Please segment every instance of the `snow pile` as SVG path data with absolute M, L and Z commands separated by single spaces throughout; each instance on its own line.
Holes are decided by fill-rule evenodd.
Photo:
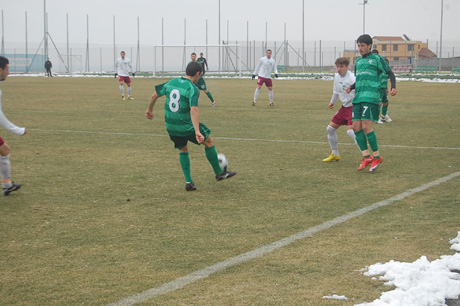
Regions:
M 363 275 L 374 277 L 379 276 L 379 280 L 385 281 L 385 285 L 397 287 L 394 290 L 383 293 L 380 298 L 370 303 L 359 304 L 359 306 L 382 306 L 386 305 L 397 306 L 443 305 L 445 305 L 445 299 L 458 299 L 460 295 L 460 274 L 451 271 L 460 270 L 460 252 L 450 256 L 441 256 L 441 258 L 431 262 L 424 256 L 412 263 L 404 263 L 391 260 L 390 262 L 384 264 L 378 263 L 369 267 L 367 272 Z M 458 232 L 458 237 L 450 241 L 454 250 L 459 251 L 460 247 L 460 232 Z
M 342 295 L 337 295 L 335 294 L 331 296 L 323 296 L 323 299 L 327 299 L 342 300 L 348 300 L 348 298 L 347 297 Z

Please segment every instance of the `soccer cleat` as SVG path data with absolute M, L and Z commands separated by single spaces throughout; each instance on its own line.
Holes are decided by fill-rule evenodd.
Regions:
M 256 104 L 256 102 L 254 100 L 252 103 L 252 106 L 255 106 Z
M 269 106 L 274 106 L 274 103 L 272 102 L 270 102 Z
M 216 107 L 216 102 L 212 102 L 212 107 Z
M 122 100 L 125 101 L 126 100 L 125 96 L 122 96 Z
M 339 156 L 341 155 L 337 155 L 337 156 L 332 153 L 331 152 L 330 156 L 322 160 L 324 162 L 326 162 L 339 161 L 341 157 Z
M 134 100 L 134 98 L 130 96 L 128 96 L 129 101 L 130 100 Z
M 14 182 L 12 182 L 12 186 L 7 188 L 2 188 L 2 193 L 4 196 L 8 196 L 10 193 L 19 189 L 20 189 L 21 185 L 19 184 L 14 184 Z
M 392 120 L 387 113 L 384 118 L 385 118 L 385 122 L 392 122 Z
M 371 166 L 369 170 L 370 172 L 374 172 L 379 166 L 382 162 L 383 161 L 382 157 L 378 157 L 380 158 L 373 158 L 372 161 Z
M 359 171 L 363 170 L 365 168 L 372 162 L 373 158 L 371 157 L 363 157 L 363 158 L 359 167 L 358 170 Z
M 231 172 L 227 171 L 227 167 L 224 167 L 221 173 L 222 174 L 216 175 L 216 180 L 219 181 L 229 178 L 230 178 L 236 175 L 236 172 Z
M 380 119 L 376 122 L 379 124 L 383 124 L 385 120 L 384 120 L 383 116 L 382 118 L 378 118 Z
M 186 188 L 185 186 L 186 191 L 192 191 L 196 190 L 196 188 L 194 184 L 192 183 L 186 183 Z

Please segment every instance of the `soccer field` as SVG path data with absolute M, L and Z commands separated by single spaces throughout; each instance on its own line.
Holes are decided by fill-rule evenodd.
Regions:
M 390 97 L 389 112 L 394 122 L 375 126 L 383 162 L 375 173 L 356 171 L 361 155 L 342 126 L 338 131 L 341 162 L 323 163 L 322 159 L 330 154 L 326 128 L 339 105 L 332 111 L 327 106 L 332 94 L 332 80 L 274 80 L 275 107 L 268 107 L 268 90 L 263 86 L 256 107 L 251 105 L 256 83 L 248 79 L 206 79 L 207 84 L 218 104 L 214 109 L 204 93 L 200 98 L 200 120 L 212 130 L 218 152 L 227 155 L 230 170 L 239 172 L 233 179 L 217 182 L 201 146 L 190 146 L 191 170 L 198 191 L 186 192 L 178 154 L 165 131 L 163 113 L 164 97 L 157 102 L 154 121 L 147 120 L 144 114 L 155 85 L 167 81 L 163 79 L 133 78 L 133 101 L 121 101 L 117 80 L 113 78 L 54 78 L 10 77 L 1 83 L 3 111 L 13 123 L 29 128 L 26 136 L 17 136 L 2 130 L 1 135 L 11 147 L 12 179 L 24 185 L 20 190 L 0 199 L 0 300 L 3 305 L 104 305 L 116 302 L 298 233 L 460 171 L 460 140 L 457 120 L 460 113 L 459 84 L 398 82 L 398 96 Z M 360 270 L 371 264 L 392 260 L 413 261 L 425 254 L 430 260 L 452 253 L 448 242 L 460 229 L 460 180 L 458 176 L 442 183 L 323 230 L 259 257 L 230 266 L 181 288 L 146 300 L 143 305 L 349 305 L 372 301 L 390 288 L 363 275 Z M 322 297 L 335 294 L 347 296 L 348 300 L 327 300 Z

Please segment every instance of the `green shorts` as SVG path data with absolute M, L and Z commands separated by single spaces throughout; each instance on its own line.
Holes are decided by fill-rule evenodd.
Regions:
M 353 104 L 352 122 L 353 121 L 358 121 L 367 120 L 376 122 L 378 121 L 380 112 L 380 108 L 379 104 L 370 103 L 364 102 L 359 103 Z
M 181 136 L 169 135 L 171 140 L 174 142 L 174 146 L 176 149 L 180 149 L 186 146 L 188 142 L 189 141 L 195 144 L 199 145 L 198 140 L 197 142 L 195 133 L 192 133 L 186 136 Z M 204 140 L 206 140 L 209 136 L 211 134 L 211 130 L 204 125 L 204 124 L 200 123 L 199 125 L 200 133 L 204 136 Z
M 200 77 L 200 78 L 196 84 L 196 86 L 197 86 L 199 90 L 207 90 L 207 87 L 203 77 Z
M 380 98 L 380 102 L 383 103 L 387 103 L 389 102 L 388 98 L 387 89 L 386 89 L 380 88 L 382 89 L 379 89 Z

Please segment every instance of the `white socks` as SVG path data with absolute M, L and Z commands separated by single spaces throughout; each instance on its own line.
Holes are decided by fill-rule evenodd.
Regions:
M 129 86 L 128 89 L 128 97 L 132 96 L 131 95 L 132 87 Z
M 254 95 L 254 102 L 256 102 L 260 92 L 260 89 L 258 88 L 256 88 Z M 269 90 L 269 99 L 270 103 L 273 103 L 274 96 L 273 91 L 272 89 L 270 92 Z
M 339 155 L 338 150 L 338 144 L 337 129 L 334 128 L 329 125 L 327 127 L 328 138 L 330 145 L 331 148 L 334 155 L 337 156 Z
M 260 89 L 258 88 L 256 88 L 254 95 L 254 101 L 255 103 L 259 95 Z
M 356 137 L 354 132 L 353 129 L 349 129 L 351 130 L 347 130 L 347 134 L 352 138 L 354 142 L 358 147 L 359 150 L 359 146 L 356 140 Z
M 124 95 L 124 86 L 122 85 L 120 85 L 120 90 L 123 97 Z
M 7 179 L 11 177 L 11 168 L 10 164 L 9 155 L 5 156 L 0 156 L 0 172 L 2 179 Z M 12 183 L 11 182 L 9 183 L 2 183 L 2 187 L 5 188 L 11 187 Z

